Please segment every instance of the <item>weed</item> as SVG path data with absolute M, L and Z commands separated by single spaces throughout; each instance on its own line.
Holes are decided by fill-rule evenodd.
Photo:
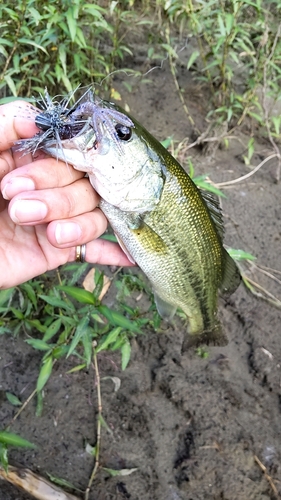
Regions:
M 8 447 L 20 447 L 33 449 L 37 447 L 32 443 L 18 435 L 10 432 L 9 430 L 0 431 L 0 463 L 6 472 L 7 471 L 8 465 Z
M 131 353 L 130 338 L 135 335 L 143 333 L 141 328 L 148 320 L 139 318 L 131 308 L 127 308 L 124 314 L 110 309 L 99 300 L 103 284 L 103 274 L 96 270 L 93 291 L 91 292 L 74 285 L 86 270 L 89 265 L 71 264 L 64 267 L 62 280 L 61 274 L 57 273 L 59 284 L 56 283 L 57 279 L 35 280 L 10 290 L 0 291 L 0 326 L 2 334 L 15 332 L 17 335 L 21 329 L 27 335 L 26 343 L 43 354 L 36 389 L 23 404 L 15 395 L 8 392 L 6 395 L 9 402 L 15 406 L 21 407 L 8 425 L 10 427 L 34 396 L 37 395 L 37 403 L 36 416 L 40 415 L 42 411 L 43 397 L 43 390 L 52 373 L 53 365 L 62 357 L 72 356 L 79 361 L 69 372 L 70 373 L 87 368 L 93 362 L 95 368 L 98 397 L 97 441 L 94 451 L 95 465 L 85 495 L 87 500 L 94 477 L 99 467 L 101 426 L 106 425 L 103 419 L 101 411 L 101 400 L 100 381 L 97 357 L 100 352 L 107 350 L 114 351 L 118 349 L 121 354 L 121 366 L 123 370 L 127 367 Z M 8 472 L 8 446 L 35 447 L 23 438 L 6 430 L 0 432 L 0 465 Z M 134 469 L 115 472 L 123 475 L 131 473 Z M 136 278 L 137 286 L 143 288 L 140 279 Z M 113 380 L 116 388 L 119 384 Z M 27 492 L 30 486 L 26 484 Z
M 124 33 L 130 30 L 139 23 L 144 23 L 143 19 L 137 19 L 133 8 L 121 9 L 117 2 L 112 2 L 109 10 L 95 3 L 85 3 L 80 0 L 76 0 L 70 4 L 66 0 L 42 2 L 31 0 L 25 0 L 19 4 L 15 2 L 0 6 L 1 29 L 0 48 L 0 60 L 2 69 L 0 76 L 0 91 L 3 97 L 8 99 L 10 95 L 30 97 L 32 92 L 43 92 L 45 85 L 55 96 L 58 85 L 70 92 L 82 82 L 88 84 L 98 83 L 116 69 L 117 62 L 123 60 L 125 53 L 132 53 L 124 41 Z M 110 78 L 103 84 L 110 86 Z
M 209 353 L 205 348 L 199 347 L 198 347 L 195 352 L 196 352 L 197 356 L 198 356 L 203 359 L 205 359 L 209 357 Z
M 121 363 L 124 370 L 130 359 L 130 345 L 129 340 L 131 336 L 142 332 L 141 327 L 147 322 L 140 319 L 128 308 L 124 315 L 109 308 L 100 302 L 99 297 L 103 284 L 103 275 L 99 272 L 93 293 L 72 285 L 86 269 L 87 265 L 72 264 L 65 266 L 63 272 L 64 278 L 60 280 L 60 286 L 52 280 L 35 280 L 10 290 L 0 292 L 0 333 L 11 333 L 18 334 L 21 329 L 28 337 L 25 341 L 35 349 L 41 351 L 43 355 L 41 367 L 37 382 L 37 393 L 41 393 L 52 372 L 53 364 L 62 357 L 75 356 L 79 361 L 78 369 L 82 369 L 91 363 L 93 352 L 93 341 L 98 342 L 95 352 L 120 349 L 122 359 Z M 34 336 L 36 331 L 40 336 Z M 70 279 L 68 273 L 73 274 Z
M 201 84 L 208 87 L 210 95 L 207 119 L 214 120 L 217 125 L 225 122 L 232 130 L 243 123 L 246 117 L 253 119 L 258 125 L 263 127 L 264 133 L 270 142 L 280 164 L 280 154 L 278 143 L 280 136 L 280 114 L 275 109 L 280 101 L 281 70 L 280 66 L 281 48 L 281 29 L 279 21 L 281 6 L 280 2 L 264 3 L 259 0 L 236 0 L 216 2 L 206 0 L 201 2 L 173 0 L 158 0 L 157 4 L 162 23 L 163 35 L 166 39 L 162 46 L 167 52 L 177 91 L 192 127 L 196 132 L 196 124 L 186 105 L 176 77 L 176 62 L 179 55 L 173 50 L 174 44 L 169 32 L 175 24 L 179 27 L 181 36 L 196 39 L 197 47 L 191 52 L 186 69 L 192 71 Z M 250 145 L 245 161 L 249 164 L 252 146 Z M 203 134 L 199 141 L 205 142 L 206 138 Z

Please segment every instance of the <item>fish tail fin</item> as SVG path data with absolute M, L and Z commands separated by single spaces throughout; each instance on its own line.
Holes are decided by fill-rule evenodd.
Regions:
M 192 347 L 197 347 L 202 344 L 209 345 L 209 344 L 214 345 L 222 346 L 227 345 L 228 342 L 227 337 L 223 331 L 220 321 L 217 319 L 212 327 L 196 333 L 197 334 L 191 333 L 187 333 L 185 336 L 182 347 L 182 352 L 184 352 Z

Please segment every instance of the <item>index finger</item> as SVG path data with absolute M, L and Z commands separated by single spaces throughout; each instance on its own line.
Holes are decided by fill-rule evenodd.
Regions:
M 0 151 L 4 151 L 10 148 L 18 139 L 31 137 L 39 131 L 39 130 L 35 124 L 35 117 L 38 112 L 35 107 L 34 107 L 25 101 L 15 101 L 10 103 L 0 106 Z

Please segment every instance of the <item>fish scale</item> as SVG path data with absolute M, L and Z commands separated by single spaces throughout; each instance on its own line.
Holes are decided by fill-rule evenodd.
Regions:
M 126 248 L 130 255 L 134 256 L 137 263 L 148 277 L 153 287 L 157 303 L 159 299 L 183 310 L 189 318 L 189 330 L 191 334 L 197 334 L 215 329 L 217 325 L 216 314 L 217 292 L 222 280 L 222 265 L 225 252 L 208 211 L 199 191 L 183 169 L 179 165 L 173 164 L 166 178 L 160 202 L 152 212 L 145 213 L 142 218 L 142 225 L 137 229 L 131 229 L 128 224 L 124 224 L 124 214 L 105 201 L 101 201 L 101 208 L 109 220 L 113 229 Z M 174 313 L 168 309 L 167 319 Z M 184 238 L 184 234 L 189 234 L 188 240 Z M 160 311 L 165 316 L 165 309 Z M 199 210 L 193 210 L 199 205 Z M 170 207 L 168 214 L 166 206 Z M 202 261 L 204 256 L 204 266 Z

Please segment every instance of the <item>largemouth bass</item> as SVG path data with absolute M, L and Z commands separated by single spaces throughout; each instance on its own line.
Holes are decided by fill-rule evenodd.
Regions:
M 46 152 L 65 161 L 88 174 L 91 184 L 101 197 L 100 206 L 110 223 L 122 248 L 132 262 L 136 263 L 150 280 L 159 314 L 170 321 L 178 307 L 187 315 L 189 322 L 189 333 L 196 336 L 203 334 L 206 339 L 220 330 L 217 314 L 218 291 L 232 293 L 240 283 L 240 275 L 236 265 L 223 246 L 223 226 L 221 212 L 217 199 L 208 192 L 200 191 L 182 167 L 149 132 L 123 110 L 111 103 L 90 99 L 78 106 L 68 115 L 67 124 L 71 133 L 71 123 L 82 123 L 80 132 L 72 138 L 61 141 L 59 147 L 56 139 L 40 145 Z

